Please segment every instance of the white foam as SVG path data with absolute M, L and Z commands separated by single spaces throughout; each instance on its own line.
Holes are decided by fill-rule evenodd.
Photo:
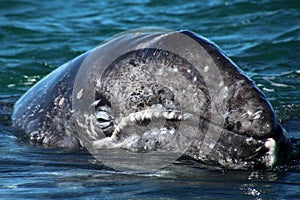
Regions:
M 272 89 L 271 89 L 264 87 L 261 89 L 268 92 L 274 92 L 276 90 Z

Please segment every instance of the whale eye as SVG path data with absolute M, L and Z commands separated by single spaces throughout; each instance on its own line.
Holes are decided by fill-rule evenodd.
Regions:
M 106 136 L 110 136 L 112 134 L 114 127 L 114 118 L 111 114 L 110 112 L 110 108 L 107 106 L 101 106 L 99 107 L 98 107 L 95 113 L 95 116 L 97 120 L 97 125 L 101 128 L 103 132 Z
M 97 121 L 96 125 L 101 129 L 106 136 L 111 136 L 111 135 L 114 130 L 114 118 L 112 114 L 110 102 L 107 100 L 103 94 L 97 91 L 96 90 L 95 96 L 95 100 L 91 105 L 90 107 L 93 109 L 94 115 Z
M 94 115 L 97 120 L 97 121 L 96 125 L 101 129 L 106 136 L 111 136 L 112 133 L 114 129 L 114 118 L 112 114 L 111 115 L 111 110 L 110 103 L 100 92 L 96 91 L 95 98 L 96 96 L 94 103 L 93 101 L 92 105 L 94 109 Z
M 112 116 L 105 111 L 97 111 L 95 114 L 96 118 L 99 123 L 100 128 L 104 129 L 109 127 L 109 125 L 110 127 L 113 121 L 112 118 L 113 120 Z

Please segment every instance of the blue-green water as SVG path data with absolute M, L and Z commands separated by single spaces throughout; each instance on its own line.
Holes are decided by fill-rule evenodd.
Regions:
M 194 165 L 173 165 L 154 174 L 129 174 L 116 172 L 98 163 L 88 152 L 39 148 L 19 141 L 11 127 L 10 117 L 14 102 L 31 86 L 55 68 L 78 55 L 94 47 L 107 38 L 128 29 L 152 26 L 176 30 L 187 29 L 194 31 L 214 41 L 253 79 L 269 98 L 280 120 L 293 138 L 300 139 L 300 2 L 295 0 L 266 0 L 249 2 L 244 0 L 228 1 L 219 0 L 207 1 L 143 1 L 139 0 L 113 1 L 61 1 L 9 0 L 0 2 L 0 114 L 0 199 L 44 199 L 48 198 L 59 199 L 142 199 L 269 199 L 300 199 L 300 166 L 298 162 L 284 170 L 278 171 L 223 171 L 202 169 Z

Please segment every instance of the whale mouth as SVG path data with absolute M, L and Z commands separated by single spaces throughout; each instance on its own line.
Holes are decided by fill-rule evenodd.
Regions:
M 108 149 L 121 148 L 133 152 L 146 153 L 154 151 L 178 151 L 178 147 L 183 145 L 178 140 L 178 125 L 183 122 L 188 126 L 195 126 L 195 121 L 199 122 L 198 116 L 186 112 L 184 113 L 179 110 L 171 110 L 166 109 L 161 105 L 153 105 L 151 108 L 131 113 L 117 120 L 108 113 L 109 109 L 100 105 L 94 116 L 98 119 L 98 124 L 106 134 L 106 137 L 93 141 L 92 146 L 97 149 Z M 272 168 L 277 161 L 277 144 L 274 138 L 257 138 L 239 134 L 226 129 L 223 127 L 216 127 L 220 131 L 220 136 L 214 145 L 210 152 L 204 152 L 199 146 L 204 140 L 202 133 L 196 132 L 192 134 L 185 132 L 188 130 L 182 130 L 190 141 L 187 146 L 186 140 L 184 149 L 180 149 L 184 155 L 197 160 L 203 163 L 215 166 L 217 165 L 222 167 L 239 169 L 250 168 L 259 168 L 263 167 Z M 218 126 L 206 119 L 202 119 L 200 123 L 202 127 L 213 126 Z M 165 120 L 164 126 L 154 123 Z M 153 127 L 148 125 L 154 121 Z M 201 128 L 197 129 L 197 131 L 201 131 Z M 137 127 L 141 127 L 139 131 Z

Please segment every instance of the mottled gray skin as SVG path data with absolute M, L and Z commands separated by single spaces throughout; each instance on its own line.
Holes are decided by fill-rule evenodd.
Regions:
M 221 131 L 220 137 L 209 154 L 201 154 L 199 147 L 202 143 L 209 124 L 215 124 L 210 119 L 212 114 L 210 110 L 211 100 L 209 93 L 210 84 L 218 84 L 213 81 L 204 81 L 205 77 L 202 77 L 192 65 L 172 56 L 168 53 L 161 51 L 156 59 L 165 66 L 173 66 L 175 62 L 179 67 L 179 72 L 187 79 L 197 78 L 194 85 L 200 103 L 198 140 L 193 142 L 185 155 L 206 164 L 236 169 L 263 168 L 274 167 L 276 164 L 287 160 L 291 147 L 287 134 L 277 120 L 272 107 L 266 97 L 255 85 L 215 44 L 200 36 L 188 31 L 182 31 L 169 34 L 184 34 L 194 40 L 211 56 L 210 60 L 215 63 L 223 77 L 224 83 L 221 87 L 231 88 L 226 94 L 226 114 L 223 127 L 216 127 L 216 131 Z M 15 105 L 15 109 L 12 117 L 15 128 L 19 130 L 34 143 L 52 147 L 73 148 L 80 148 L 82 144 L 70 119 L 72 112 L 72 92 L 77 72 L 84 60 L 92 52 L 87 52 L 55 70 L 29 90 Z M 180 103 L 176 101 L 176 96 L 168 89 L 150 80 L 145 74 L 132 75 L 137 68 L 147 64 L 147 59 L 151 60 L 152 49 L 147 49 L 127 54 L 109 66 L 103 75 L 103 86 L 95 89 L 96 99 L 103 100 L 96 106 L 96 110 L 102 106 L 110 107 L 113 101 L 115 88 L 123 86 L 122 92 L 130 95 L 125 97 L 124 103 L 119 103 L 117 112 L 127 114 L 140 111 L 154 104 L 161 104 L 164 108 L 173 110 L 180 108 Z M 270 156 L 270 148 L 266 144 L 271 138 L 277 143 Z M 136 86 L 126 87 L 123 80 L 138 82 Z M 111 135 L 115 128 L 111 127 L 102 131 L 108 136 Z M 179 121 L 171 121 L 166 126 L 176 127 Z M 108 113 L 114 117 L 119 113 L 113 113 Z M 149 64 L 157 64 L 155 60 Z M 141 70 L 147 71 L 147 69 L 139 68 Z
M 75 148 L 80 146 L 79 140 L 74 134 L 65 132 L 68 126 L 69 126 L 68 121 L 71 115 L 72 103 L 72 92 L 73 86 L 77 72 L 82 62 L 89 52 L 88 52 L 79 56 L 73 60 L 59 67 L 27 91 L 16 103 L 14 107 L 14 111 L 12 116 L 13 126 L 23 134 L 21 136 L 25 138 L 29 138 L 31 142 L 52 147 Z M 60 105 L 59 99 L 65 99 Z

